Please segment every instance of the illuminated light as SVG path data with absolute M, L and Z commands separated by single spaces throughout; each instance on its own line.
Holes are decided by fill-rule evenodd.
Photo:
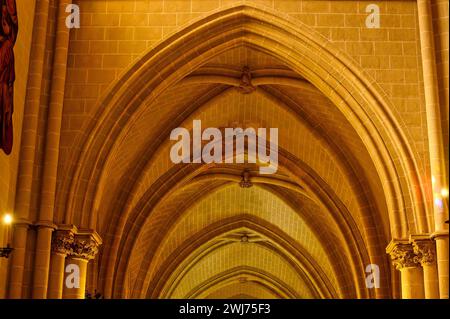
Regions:
M 435 198 L 434 203 L 436 204 L 434 205 L 441 209 L 443 208 L 443 202 L 441 198 Z
M 436 180 L 434 176 L 432 176 L 432 184 L 435 184 Z
M 3 218 L 3 220 L 4 224 L 9 225 L 12 223 L 13 219 L 12 215 L 10 214 L 5 214 Z
M 449 194 L 449 190 L 447 188 L 443 188 L 442 190 L 441 188 L 441 196 L 445 198 L 447 198 Z

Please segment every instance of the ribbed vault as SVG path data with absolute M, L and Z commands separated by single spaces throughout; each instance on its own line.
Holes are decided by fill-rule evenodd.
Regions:
M 59 221 L 99 229 L 104 245 L 97 271 L 100 286 L 106 297 L 163 298 L 230 298 L 314 298 L 389 297 L 392 291 L 390 273 L 384 249 L 391 238 L 428 228 L 421 190 L 417 185 L 414 160 L 386 100 L 372 80 L 358 70 L 348 58 L 305 27 L 294 27 L 290 19 L 256 7 L 238 5 L 212 14 L 193 23 L 147 53 L 116 83 L 100 102 L 104 106 L 77 142 L 72 164 L 67 166 L 67 179 L 61 182 L 61 191 L 58 195 Z M 178 126 L 191 130 L 193 119 L 202 120 L 202 127 L 279 127 L 279 169 L 275 175 L 260 175 L 258 164 L 173 164 L 170 160 L 170 131 Z M 365 266 L 372 263 L 379 264 L 381 271 L 382 288 L 375 291 L 364 287 Z M 243 95 L 238 89 L 243 67 L 249 67 L 256 91 Z M 239 184 L 243 170 L 249 171 L 252 188 L 241 188 Z

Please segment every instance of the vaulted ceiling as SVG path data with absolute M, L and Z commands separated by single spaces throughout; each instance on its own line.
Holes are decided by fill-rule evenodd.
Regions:
M 375 229 L 368 226 L 374 220 L 381 221 L 387 214 L 382 194 L 379 201 L 373 200 L 382 187 L 364 144 L 345 117 L 328 98 L 301 76 L 276 59 L 243 44 L 208 61 L 168 89 L 150 104 L 146 105 L 121 137 L 105 165 L 96 209 L 100 211 L 99 224 L 105 233 L 111 232 L 111 213 L 120 201 L 133 217 L 125 224 L 129 238 L 119 247 L 120 257 L 118 272 L 114 279 L 115 295 L 129 297 L 176 298 L 193 297 L 316 298 L 369 296 L 359 277 L 364 273 L 364 265 L 377 257 L 365 247 L 372 245 L 380 252 L 389 226 L 386 222 Z M 202 120 L 202 127 L 279 127 L 279 169 L 275 175 L 259 175 L 258 164 L 172 164 L 169 155 L 173 143 L 168 138 L 172 129 L 179 127 L 191 129 L 193 119 Z M 238 89 L 243 67 L 249 67 L 256 91 L 244 95 Z M 252 187 L 244 188 L 239 186 L 244 170 L 249 171 Z M 126 193 L 127 200 L 111 190 L 110 185 L 120 185 L 120 191 Z M 368 242 L 369 238 L 376 238 L 372 244 Z
M 75 146 L 58 194 L 60 220 L 99 230 L 104 245 L 96 267 L 99 285 L 107 297 L 162 298 L 238 297 L 249 298 L 315 298 L 388 297 L 396 287 L 396 278 L 392 278 L 385 249 L 392 236 L 406 236 L 411 229 L 427 228 L 427 221 L 413 161 L 400 129 L 389 110 L 389 103 L 379 91 L 379 87 L 343 54 L 304 26 L 299 30 L 291 20 L 253 7 L 238 5 L 204 18 L 181 30 L 139 58 L 105 94 L 98 103 L 99 109 Z M 203 128 L 278 128 L 278 171 L 271 175 L 260 174 L 260 163 L 175 164 L 170 160 L 171 130 L 180 127 L 192 130 L 194 120 L 201 120 Z M 380 266 L 382 288 L 374 290 L 365 287 L 366 266 L 372 264 Z M 249 178 L 241 184 L 245 171 Z

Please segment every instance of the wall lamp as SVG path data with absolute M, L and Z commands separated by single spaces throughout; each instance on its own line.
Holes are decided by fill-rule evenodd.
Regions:
M 11 214 L 5 214 L 3 217 L 3 224 L 5 225 L 6 231 L 7 244 L 6 247 L 0 247 L 0 257 L 9 258 L 10 255 L 13 250 L 14 249 L 10 246 L 11 228 L 13 222 L 13 218 Z

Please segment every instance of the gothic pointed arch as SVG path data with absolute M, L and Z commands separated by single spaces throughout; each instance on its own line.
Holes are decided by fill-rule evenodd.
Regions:
M 212 167 L 162 167 L 157 176 L 150 176 L 156 169 L 154 163 L 166 154 L 168 134 L 175 124 L 187 124 L 192 116 L 213 107 L 211 102 L 232 99 L 243 90 L 252 98 L 268 105 L 278 99 L 277 108 L 286 112 L 286 118 L 294 118 L 293 123 L 307 127 L 319 146 L 331 154 L 337 154 L 339 160 L 334 163 L 348 184 L 348 201 L 339 196 L 338 185 L 330 186 L 325 177 L 308 161 L 293 152 L 286 151 L 285 161 L 288 165 L 284 177 L 293 185 L 302 187 L 320 203 L 319 207 L 326 215 L 333 211 L 338 212 L 333 218 L 344 238 L 351 233 L 358 233 L 345 247 L 345 255 L 350 258 L 354 249 L 360 256 L 351 261 L 354 280 L 366 261 L 384 260 L 383 247 L 390 238 L 406 238 L 409 234 L 428 231 L 427 209 L 413 151 L 386 96 L 378 85 L 343 53 L 306 26 L 300 26 L 289 17 L 259 6 L 243 3 L 213 12 L 191 23 L 154 47 L 129 68 L 107 91 L 99 103 L 99 111 L 76 141 L 72 159 L 65 169 L 67 174 L 57 195 L 60 221 L 68 224 L 75 223 L 87 228 L 99 228 L 105 240 L 100 267 L 100 279 L 106 296 L 123 296 L 127 284 L 125 274 L 134 261 L 129 259 L 144 234 L 152 228 L 147 228 L 163 201 L 172 201 L 179 187 L 191 187 L 192 180 Z M 142 141 L 130 156 L 134 163 L 125 167 L 114 185 L 107 182 L 112 169 L 121 170 L 114 157 L 122 151 L 122 142 L 132 135 L 141 119 L 152 110 L 156 110 L 160 98 L 182 85 L 205 85 L 209 86 L 191 101 L 181 113 L 171 114 L 167 122 Z M 244 85 L 233 75 L 233 71 L 204 69 L 205 63 L 229 51 L 242 47 L 280 61 L 287 68 L 281 70 L 277 76 L 256 76 Z M 349 131 L 362 147 L 352 155 L 350 145 L 347 153 L 316 125 L 313 118 L 308 122 L 308 114 L 313 111 L 300 107 L 291 90 L 308 91 L 327 101 L 340 118 L 349 123 Z M 374 294 L 357 285 L 347 287 L 343 296 L 370 296 Z M 364 172 L 359 152 L 365 154 L 374 173 Z M 359 237 L 362 242 L 374 237 L 377 244 L 362 252 Z M 288 195 L 285 187 L 275 184 L 274 193 Z M 367 191 L 362 190 L 364 183 L 371 184 Z M 178 212 L 182 214 L 190 207 L 186 206 Z M 371 192 L 380 185 L 376 196 Z M 280 149 L 288 149 L 290 145 L 281 145 Z M 329 259 L 337 258 L 330 251 Z M 276 119 L 263 118 L 266 123 Z M 140 271 L 145 272 L 147 268 L 140 266 Z M 257 70 L 261 75 L 268 70 Z

